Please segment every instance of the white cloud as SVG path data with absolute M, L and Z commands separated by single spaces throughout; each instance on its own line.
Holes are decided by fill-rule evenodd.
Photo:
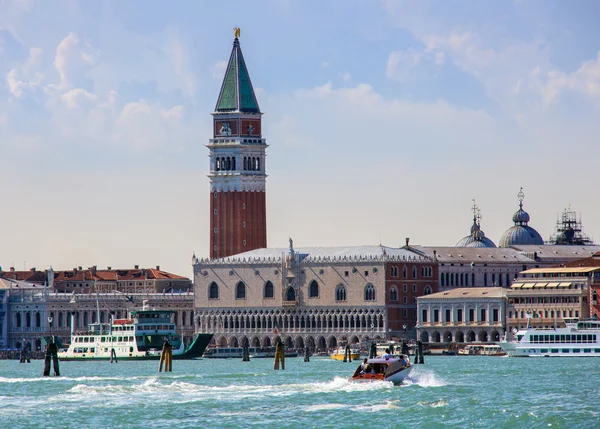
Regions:
M 74 80 L 79 80 L 90 69 L 97 64 L 99 57 L 99 53 L 88 43 L 81 43 L 76 33 L 71 33 L 61 41 L 57 47 L 55 59 L 53 64 L 60 78 L 59 89 L 66 89 L 70 87 L 74 84 Z
M 399 81 L 408 81 L 412 76 L 414 68 L 419 65 L 423 57 L 423 53 L 417 52 L 412 49 L 404 51 L 394 51 L 389 54 L 386 71 L 386 77 Z
M 593 98 L 600 98 L 600 50 L 596 58 L 583 62 L 578 69 L 571 73 L 566 73 L 556 70 L 548 72 L 546 81 L 542 88 L 543 99 L 547 103 L 551 103 L 556 100 L 560 92 L 567 90 L 572 90 Z
M 340 77 L 344 82 L 348 82 L 351 80 L 351 76 L 350 72 L 346 71 L 338 73 Z
M 92 94 L 85 90 L 80 88 L 75 88 L 77 89 L 72 89 L 60 95 L 61 98 L 69 108 L 73 109 L 81 107 L 84 103 L 90 106 L 99 98 L 94 94 Z
M 40 57 L 42 53 L 42 50 L 38 48 L 31 48 L 29 54 L 28 58 L 23 66 L 19 68 L 12 68 L 7 75 L 7 81 L 9 88 L 9 90 L 13 96 L 19 98 L 23 96 L 23 90 L 33 90 L 42 84 L 41 83 L 44 79 L 44 75 L 38 71 Z

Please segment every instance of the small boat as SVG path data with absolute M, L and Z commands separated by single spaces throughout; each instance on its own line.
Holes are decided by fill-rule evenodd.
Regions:
M 71 335 L 71 342 L 68 348 L 60 348 L 57 355 L 60 360 L 65 361 L 107 360 L 115 358 L 119 360 L 159 360 L 165 340 L 169 341 L 172 347 L 172 359 L 192 359 L 201 357 L 205 349 L 212 338 L 214 334 L 197 334 L 189 346 L 185 348 L 183 340 L 176 330 L 176 326 L 172 321 L 172 317 L 175 311 L 167 310 L 142 310 L 131 312 L 131 318 L 116 319 L 109 323 L 93 323 L 89 325 L 86 331 L 73 331 Z
M 345 345 L 344 347 L 340 347 L 330 354 L 330 357 L 334 360 L 344 361 L 345 351 Z M 359 350 L 353 349 L 351 349 L 350 354 L 351 359 L 354 360 L 358 360 L 361 358 L 361 354 Z
M 475 355 L 486 356 L 505 356 L 506 354 L 499 345 L 495 344 L 469 344 L 464 347 L 458 350 L 458 355 L 465 356 L 471 356 Z
M 404 355 L 399 355 L 388 358 L 376 358 L 368 359 L 366 364 L 361 363 L 356 370 L 351 379 L 353 381 L 389 381 L 396 385 L 401 383 L 409 374 L 411 366 L 409 357 Z

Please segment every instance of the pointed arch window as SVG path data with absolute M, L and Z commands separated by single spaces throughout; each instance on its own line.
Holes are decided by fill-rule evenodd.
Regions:
M 294 287 L 291 286 L 287 288 L 286 295 L 286 301 L 295 301 L 296 299 L 296 293 Z
M 428 295 L 432 293 L 432 289 L 430 285 L 426 285 L 424 289 L 424 291 L 423 295 Z
M 412 271 L 412 279 L 417 278 L 417 267 L 415 266 L 413 266 Z
M 246 286 L 243 282 L 239 282 L 236 287 L 236 299 L 246 299 Z
M 373 285 L 369 283 L 365 287 L 364 293 L 364 297 L 365 301 L 375 301 L 375 289 Z
M 257 159 L 257 171 L 260 171 L 261 169 L 260 157 L 258 158 Z
M 337 286 L 335 292 L 335 300 L 338 301 L 346 301 L 347 297 L 346 292 L 346 287 L 343 285 L 341 284 Z
M 267 281 L 264 286 L 264 295 L 263 293 L 264 298 L 274 298 L 274 287 L 272 282 L 271 281 Z
M 319 296 L 319 286 L 316 280 L 314 280 L 310 283 L 309 292 L 309 297 L 312 298 L 318 298 Z
M 408 274 L 406 273 L 408 273 L 407 268 L 406 266 L 403 266 L 403 272 L 402 270 L 403 275 L 402 273 L 403 278 L 407 278 Z
M 390 276 L 393 277 L 398 277 L 398 267 L 396 266 L 392 266 L 390 269 Z
M 232 168 L 230 169 L 235 170 L 236 170 L 236 158 L 234 157 L 232 157 Z
M 389 297 L 390 301 L 398 301 L 398 290 L 396 286 L 395 285 L 390 287 Z
M 219 299 L 219 288 L 217 283 L 216 282 L 212 282 L 209 287 L 209 299 Z

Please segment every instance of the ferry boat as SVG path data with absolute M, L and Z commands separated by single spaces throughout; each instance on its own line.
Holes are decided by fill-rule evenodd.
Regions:
M 171 320 L 175 311 L 163 310 L 143 310 L 141 311 L 131 311 L 130 318 L 113 320 L 111 324 L 103 323 L 96 323 L 90 324 L 87 331 L 76 331 L 71 333 L 71 342 L 68 348 L 59 349 L 58 358 L 63 361 L 106 360 L 113 358 L 125 360 L 142 360 L 159 359 L 165 339 L 172 344 L 172 359 L 191 359 L 201 357 L 213 336 L 212 334 L 197 334 L 190 345 L 186 349 L 181 337 L 176 331 L 176 326 Z
M 389 381 L 396 385 L 400 384 L 409 374 L 411 366 L 409 356 L 403 355 L 399 355 L 398 357 L 394 356 L 387 358 L 375 358 L 367 359 L 366 363 L 361 363 L 356 370 L 351 378 L 352 381 Z
M 236 358 L 241 359 L 243 356 L 243 347 L 214 347 L 206 350 L 203 355 L 204 358 Z M 275 354 L 275 347 L 249 347 L 248 350 L 250 358 L 274 358 Z M 285 350 L 285 357 L 298 357 L 299 355 L 298 351 L 287 349 L 289 350 Z
M 515 357 L 600 357 L 600 320 L 588 320 L 575 322 L 567 322 L 565 328 L 541 329 L 529 327 L 523 330 L 515 330 L 514 335 L 516 339 L 509 341 L 506 334 L 504 340 L 497 344 L 510 356 Z

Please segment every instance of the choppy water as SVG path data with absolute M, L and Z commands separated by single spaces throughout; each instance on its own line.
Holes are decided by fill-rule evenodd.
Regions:
M 313 358 L 310 363 L 304 363 L 302 358 L 286 359 L 286 371 L 273 371 L 271 359 L 255 359 L 248 363 L 237 360 L 221 360 L 173 361 L 173 373 L 157 373 L 157 362 L 61 362 L 61 377 L 42 377 L 43 361 L 34 361 L 30 364 L 20 364 L 16 361 L 0 361 L 0 428 L 79 428 L 83 427 L 122 428 L 150 427 L 155 428 L 246 428 L 250 427 L 307 428 L 418 427 L 423 428 L 462 427 L 495 428 L 500 427 L 589 428 L 600 427 L 600 395 L 597 390 L 600 358 L 544 358 L 458 357 L 426 357 L 425 365 L 414 367 L 408 380 L 401 386 L 395 387 L 386 382 L 354 383 L 347 381 L 357 363 L 345 363 L 322 358 Z

